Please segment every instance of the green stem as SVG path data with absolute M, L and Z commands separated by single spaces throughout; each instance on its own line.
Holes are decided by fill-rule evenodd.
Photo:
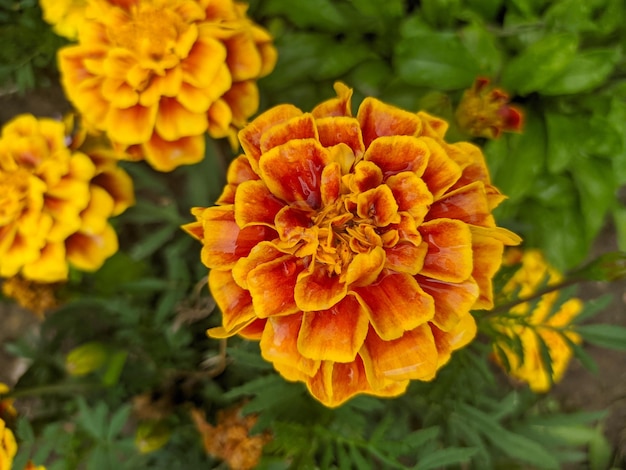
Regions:
M 91 384 L 61 384 L 47 385 L 11 392 L 3 396 L 3 398 L 17 398 L 53 394 L 74 393 L 78 391 L 86 391 L 104 388 L 104 386 L 100 384 Z

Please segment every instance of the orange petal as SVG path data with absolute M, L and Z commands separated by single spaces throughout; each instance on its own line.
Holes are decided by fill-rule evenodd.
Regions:
M 356 192 L 363 192 L 377 187 L 383 182 L 383 175 L 381 170 L 375 163 L 367 161 L 361 160 L 354 166 L 354 170 L 350 174 L 346 175 L 345 180 L 351 191 Z
M 163 97 L 160 102 L 156 118 L 155 127 L 161 138 L 168 141 L 174 141 L 186 136 L 203 134 L 207 130 L 208 122 L 206 113 L 193 113 L 180 104 L 176 98 L 169 98 Z
M 222 313 L 222 325 L 225 331 L 229 332 L 235 329 L 239 325 L 248 323 L 256 317 L 249 292 L 241 288 L 236 284 L 230 271 L 224 271 L 213 269 L 209 273 L 208 281 L 210 290 L 216 302 Z
M 266 319 L 257 319 L 242 329 L 238 331 L 239 335 L 249 340 L 260 340 L 267 321 Z
M 349 362 L 354 361 L 357 353 L 361 347 L 367 334 L 369 321 L 365 311 L 354 296 L 349 295 L 330 309 L 313 312 L 305 312 L 298 338 L 298 349 L 303 356 L 317 360 L 325 360 L 337 362 Z
M 433 297 L 435 304 L 435 313 L 431 322 L 443 331 L 450 331 L 454 329 L 462 317 L 466 315 L 473 307 L 475 302 L 479 294 L 478 284 L 472 278 L 460 283 L 449 283 L 433 279 L 418 276 L 417 281 L 424 291 Z
M 198 135 L 180 138 L 174 141 L 167 141 L 162 138 L 155 132 L 147 143 L 142 146 L 146 160 L 155 170 L 166 172 L 171 171 L 181 165 L 193 164 L 200 161 L 204 158 L 205 146 L 205 139 L 204 135 Z
M 206 87 L 210 85 L 213 79 L 226 59 L 227 52 L 225 46 L 218 40 L 205 36 L 198 39 L 194 44 L 187 57 L 182 61 L 183 81 L 200 88 Z
M 281 240 L 287 242 L 292 246 L 298 242 L 302 241 L 306 244 L 300 248 L 305 250 L 300 252 L 298 256 L 308 256 L 313 254 L 317 248 L 318 244 L 318 227 L 312 225 L 311 218 L 313 214 L 308 211 L 303 211 L 289 206 L 285 206 L 275 215 L 275 226 Z
M 433 318 L 434 312 L 434 302 L 431 296 L 424 292 L 417 282 L 412 276 L 403 273 L 383 272 L 378 281 L 365 287 L 354 288 L 366 309 L 372 325 L 378 336 L 384 340 L 391 340 L 401 337 L 406 331 L 411 330 Z
M 449 361 L 452 352 L 465 346 L 471 342 L 475 337 L 477 333 L 477 326 L 474 317 L 468 313 L 459 320 L 454 329 L 447 332 L 442 331 L 434 325 L 431 325 L 431 328 L 439 356 L 439 360 L 438 369 Z
M 461 220 L 469 224 L 490 227 L 494 227 L 495 223 L 489 207 L 486 193 L 484 183 L 477 181 L 445 194 L 444 196 L 433 204 L 427 216 L 427 220 L 441 218 L 448 218 Z
M 348 267 L 346 274 L 346 282 L 349 286 L 354 287 L 368 286 L 376 280 L 381 272 L 385 264 L 385 252 L 382 247 L 376 246 L 368 253 L 360 253 L 354 256 Z
M 140 105 L 136 105 L 126 109 L 112 108 L 108 112 L 106 120 L 106 127 L 109 138 L 114 141 L 127 145 L 140 144 L 148 141 L 152 135 L 157 115 L 158 106 L 144 107 Z
M 261 264 L 250 271 L 247 276 L 247 286 L 250 293 L 255 310 L 259 318 L 265 318 L 280 315 L 288 315 L 300 311 L 294 299 L 294 291 L 298 276 L 304 268 L 302 262 L 290 255 L 286 255 L 277 259 Z
M 330 147 L 342 143 L 348 145 L 356 156 L 360 156 L 364 154 L 365 148 L 359 123 L 357 119 L 350 117 L 339 116 L 337 117 L 316 118 L 316 123 L 319 135 L 319 140 L 324 147 Z
M 259 167 L 258 163 L 262 153 L 260 144 L 263 134 L 270 128 L 275 125 L 286 121 L 294 117 L 302 115 L 302 111 L 294 106 L 287 104 L 283 104 L 274 107 L 260 115 L 239 132 L 239 139 L 252 168 L 257 173 L 259 173 Z
M 240 81 L 257 78 L 261 72 L 262 62 L 259 52 L 251 37 L 247 33 L 242 33 L 234 36 L 225 41 L 227 52 L 227 56 L 226 60 L 234 81 Z
M 139 94 L 129 85 L 121 79 L 117 80 L 106 78 L 102 85 L 102 95 L 110 102 L 113 107 L 120 108 L 127 108 L 136 105 L 139 101 Z
M 289 203 L 304 201 L 309 207 L 319 208 L 321 202 L 320 185 L 322 169 L 331 161 L 328 151 L 321 146 L 318 141 L 311 139 L 303 139 L 293 141 L 274 148 L 263 154 L 259 162 L 260 173 L 268 188 L 275 196 Z
M 480 181 L 489 186 L 490 180 L 489 171 L 486 165 L 484 156 L 480 148 L 468 142 L 459 142 L 447 145 L 446 149 L 450 157 L 452 158 L 463 168 L 461 177 L 452 188 L 455 189 L 473 182 Z
M 399 223 L 401 219 L 398 213 L 398 206 L 391 190 L 387 185 L 381 185 L 377 187 L 359 194 L 357 198 L 357 214 L 364 219 L 371 218 L 377 227 L 384 227 L 392 223 Z
M 240 82 L 236 82 L 231 85 L 228 91 L 225 92 L 222 97 L 228 104 L 232 111 L 233 119 L 233 125 L 238 128 L 245 126 L 248 118 L 258 110 L 260 98 L 256 81 L 251 80 Z
M 176 95 L 176 99 L 188 110 L 195 113 L 202 113 L 207 111 L 214 100 L 208 90 L 202 88 L 198 88 L 186 83 L 183 83 L 178 94 Z
M 383 176 L 385 180 L 390 176 L 406 171 L 414 172 L 418 176 L 422 175 L 428 164 L 430 152 L 429 148 L 421 140 L 411 136 L 399 135 L 385 137 L 380 137 L 371 144 L 365 153 L 364 160 L 374 162 L 383 172 Z
M 66 259 L 66 250 L 63 243 L 47 243 L 41 250 L 37 259 L 24 265 L 21 273 L 24 278 L 46 283 L 51 282 L 55 282 L 67 280 L 68 276 L 68 265 Z
M 260 140 L 260 148 L 262 153 L 265 153 L 273 148 L 286 143 L 291 140 L 312 138 L 310 139 L 318 139 L 316 124 L 311 114 L 307 113 L 294 117 L 284 122 L 278 123 L 266 130 L 263 134 Z
M 493 277 L 500 267 L 502 260 L 504 249 L 504 244 L 499 240 L 490 237 L 484 233 L 472 230 L 473 259 L 474 266 L 472 275 L 478 285 L 480 290 L 480 294 L 473 308 L 476 309 L 489 309 L 493 308 L 493 290 L 492 281 Z
M 371 363 L 372 370 L 367 370 L 370 383 L 384 383 L 384 380 L 431 380 L 435 375 L 438 365 L 438 355 L 433 334 L 428 324 L 423 324 L 418 327 L 406 332 L 399 338 L 389 341 L 383 340 L 371 329 L 364 343 L 364 348 Z M 366 368 L 369 368 L 368 361 L 364 361 Z
M 391 247 L 384 248 L 385 254 L 385 268 L 395 271 L 415 275 L 419 273 L 423 267 L 425 257 L 427 252 L 427 248 L 426 244 L 413 245 L 412 243 L 400 242 Z
M 248 225 L 266 224 L 272 226 L 274 225 L 274 219 L 276 215 L 284 205 L 284 204 L 273 196 L 262 181 L 257 180 L 246 181 L 237 186 L 235 197 L 235 220 L 240 227 L 244 227 Z
M 417 115 L 422 121 L 423 125 L 421 135 L 431 137 L 438 139 L 443 139 L 448 128 L 448 123 L 444 120 L 431 115 L 423 111 L 419 111 Z
M 263 241 L 253 247 L 248 256 L 240 258 L 236 263 L 232 269 L 233 278 L 238 285 L 244 289 L 248 290 L 248 282 L 247 284 L 248 275 L 252 270 L 261 265 L 275 260 L 284 256 L 285 254 L 275 248 L 274 243 Z
M 436 279 L 449 282 L 463 282 L 469 278 L 473 271 L 472 237 L 469 226 L 463 222 L 450 219 L 436 219 L 421 225 L 419 229 L 424 241 L 428 246 L 428 252 L 425 259 L 424 266 L 420 274 Z
M 420 133 L 422 126 L 421 120 L 414 114 L 384 103 L 374 98 L 368 97 L 363 100 L 360 106 L 357 114 L 357 118 L 360 123 L 365 146 L 367 149 L 374 140 L 382 136 L 415 136 Z
M 332 162 L 323 168 L 321 179 L 320 190 L 323 205 L 326 206 L 335 203 L 341 194 L 341 168 L 339 163 L 335 162 Z
M 433 197 L 423 180 L 417 176 L 414 172 L 401 172 L 388 178 L 386 182 L 387 186 L 389 186 L 398 205 L 398 210 L 407 212 L 420 223 L 424 218 L 430 207 L 433 201 Z M 447 217 L 454 218 L 449 216 L 444 216 Z
M 214 101 L 208 111 L 208 132 L 212 138 L 222 138 L 228 136 L 233 119 L 232 110 L 226 101 L 222 99 Z
M 104 170 L 94 178 L 91 183 L 102 188 L 110 194 L 114 202 L 114 206 L 112 216 L 118 215 L 125 211 L 130 206 L 134 204 L 135 200 L 132 180 L 126 171 L 119 167 L 115 166 Z
M 436 200 L 450 188 L 461 176 L 461 169 L 458 164 L 451 159 L 441 145 L 431 138 L 427 137 L 421 137 L 420 141 L 428 146 L 430 155 L 428 165 L 425 170 L 422 178 L 426 184 Z
M 312 114 L 317 118 L 321 118 L 333 116 L 352 116 L 351 109 L 351 105 L 352 89 L 340 82 L 334 82 L 334 89 L 337 95 L 337 98 L 332 98 L 321 103 L 313 109 Z
M 272 317 L 268 320 L 262 335 L 260 343 L 261 352 L 264 359 L 270 362 L 288 366 L 308 376 L 313 376 L 319 368 L 321 362 L 306 358 L 299 353 L 297 346 L 297 340 L 302 320 L 302 314 L 291 315 L 278 317 Z
M 75 267 L 84 271 L 94 271 L 100 268 L 106 259 L 113 255 L 118 249 L 118 241 L 116 233 L 108 223 L 102 233 L 96 234 L 89 234 L 77 233 L 68 238 L 65 243 L 66 247 L 68 261 Z
M 204 229 L 203 246 L 201 254 L 202 262 L 211 269 L 231 269 L 237 260 L 248 255 L 253 247 L 262 241 L 273 237 L 274 231 L 264 226 L 254 226 L 240 229 L 235 222 L 233 208 L 228 206 L 218 206 L 205 209 L 201 217 Z
M 297 283 L 295 287 L 295 302 L 302 311 L 314 311 L 330 309 L 344 298 L 347 293 L 347 285 L 338 275 L 329 275 L 325 269 L 320 268 L 309 272 L 302 272 L 298 277 Z

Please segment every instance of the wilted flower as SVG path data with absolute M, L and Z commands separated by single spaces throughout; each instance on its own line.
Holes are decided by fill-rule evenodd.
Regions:
M 127 150 L 137 158 L 145 158 L 155 169 L 168 172 L 180 165 L 196 163 L 204 157 L 204 135 L 207 130 L 212 137 L 229 137 L 235 141 L 236 132 L 257 109 L 259 100 L 256 80 L 272 71 L 277 56 L 269 34 L 246 16 L 246 6 L 231 0 L 88 0 L 85 21 L 79 31 L 79 44 L 63 48 L 59 53 L 59 64 L 66 93 L 91 128 L 104 131 L 116 147 Z
M 58 306 L 58 300 L 55 292 L 62 283 L 40 283 L 26 279 L 19 275 L 17 275 L 3 281 L 2 284 L 2 292 L 5 296 L 14 300 L 22 307 L 32 312 L 42 319 L 46 312 L 55 308 Z
M 44 283 L 67 280 L 69 265 L 87 271 L 98 269 L 107 258 L 118 250 L 117 236 L 107 219 L 122 212 L 134 202 L 131 178 L 117 165 L 117 161 L 97 154 L 89 155 L 69 147 L 65 127 L 62 122 L 46 118 L 39 119 L 25 113 L 5 125 L 0 136 L 0 277 L 8 278 L 20 275 L 26 279 Z
M 558 290 L 543 295 L 531 311 L 531 302 L 524 302 L 511 308 L 508 315 L 493 317 L 492 326 L 496 331 L 510 338 L 519 338 L 522 351 L 518 351 L 507 341 L 495 339 L 494 351 L 500 351 L 505 357 L 507 372 L 514 377 L 528 383 L 531 389 L 536 392 L 547 392 L 553 383 L 560 382 L 566 370 L 573 353 L 570 345 L 565 337 L 574 343 L 581 343 L 580 336 L 567 328 L 584 307 L 582 301 L 577 298 L 568 299 L 554 311 L 559 295 Z M 535 294 L 542 286 L 558 284 L 562 279 L 562 275 L 546 262 L 541 252 L 535 249 L 524 250 L 512 249 L 507 254 L 505 264 L 515 265 L 519 263 L 519 267 L 502 290 L 506 295 L 516 292 L 519 298 L 527 298 Z M 544 342 L 549 354 L 552 371 L 552 378 L 542 357 L 540 341 Z M 504 366 L 502 358 L 496 354 L 496 360 Z
M 227 185 L 215 207 L 192 209 L 197 221 L 184 228 L 203 242 L 202 261 L 210 268 L 209 285 L 223 316 L 223 326 L 208 332 L 213 337 L 241 336 L 260 340 L 262 354 L 286 379 L 304 381 L 313 395 L 327 406 L 337 406 L 358 392 L 391 397 L 404 392 L 410 379 L 431 380 L 453 351 L 465 345 L 475 336 L 476 326 L 469 310 L 492 308 L 492 277 L 499 267 L 504 245 L 517 244 L 520 237 L 496 225 L 490 212 L 504 197 L 491 185 L 481 150 L 468 143 L 447 144 L 443 139 L 448 124 L 423 112 L 412 114 L 368 97 L 362 103 L 355 119 L 350 112 L 351 89 L 337 83 L 338 97 L 318 105 L 310 114 L 289 105 L 278 106 L 259 116 L 238 134 L 245 153 L 234 160 L 229 169 Z
M 240 406 L 226 410 L 220 410 L 217 414 L 217 425 L 213 426 L 206 421 L 202 412 L 198 410 L 192 410 L 192 417 L 202 437 L 205 451 L 212 456 L 225 461 L 231 470 L 249 470 L 256 467 L 262 454 L 263 448 L 272 438 L 268 433 L 259 434 L 251 436 L 250 431 L 257 421 L 257 417 L 253 415 L 240 416 Z
M 503 90 L 489 86 L 489 80 L 485 78 L 477 78 L 472 88 L 465 91 L 456 111 L 457 122 L 463 131 L 475 137 L 497 138 L 504 131 L 520 131 L 523 123 L 523 112 L 517 107 L 509 105 L 509 95 Z
M 7 428 L 4 420 L 0 418 L 0 470 L 9 470 L 12 468 L 13 460 L 17 452 L 17 446 L 13 432 Z
M 88 0 L 40 0 L 40 4 L 43 14 L 43 19 L 53 26 L 53 30 L 59 35 L 72 40 L 76 39 L 79 27 L 85 19 L 85 9 Z

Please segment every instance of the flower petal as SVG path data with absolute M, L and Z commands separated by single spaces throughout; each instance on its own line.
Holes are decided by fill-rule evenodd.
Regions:
M 298 338 L 298 349 L 303 356 L 316 360 L 323 360 L 339 362 L 353 362 L 367 335 L 369 321 L 365 311 L 354 296 L 348 295 L 341 301 L 331 308 L 314 312 L 305 312 Z
M 494 227 L 495 223 L 489 207 L 486 193 L 484 183 L 477 181 L 447 193 L 441 198 L 433 204 L 427 216 L 427 220 L 441 218 L 448 218 L 461 220 L 469 224 L 490 227 Z
M 373 189 L 360 193 L 357 197 L 357 214 L 364 219 L 372 219 L 373 223 L 378 227 L 385 227 L 392 223 L 396 224 L 400 222 L 400 216 L 398 213 L 398 206 L 391 190 L 387 185 L 381 185 Z
M 208 121 L 206 113 L 195 113 L 188 110 L 175 98 L 171 98 L 163 97 L 160 101 L 155 123 L 155 128 L 161 138 L 167 141 L 173 141 L 192 135 L 201 135 L 208 129 Z
M 247 324 L 256 317 L 252 303 L 252 299 L 249 292 L 241 288 L 236 284 L 230 271 L 224 271 L 213 269 L 209 272 L 208 282 L 210 290 L 216 302 L 222 313 L 222 326 L 227 333 L 233 330 L 239 325 Z
M 233 81 L 240 81 L 257 78 L 261 71 L 262 63 L 262 59 L 257 48 L 252 39 L 248 34 L 243 33 L 234 36 L 225 41 L 227 52 L 226 61 L 233 77 Z
M 364 160 L 373 162 L 382 170 L 384 180 L 393 175 L 406 171 L 410 171 L 419 176 L 423 174 L 428 164 L 430 153 L 428 146 L 420 139 L 410 136 L 399 135 L 381 137 L 372 142 L 365 153 Z
M 37 259 L 25 264 L 22 269 L 22 275 L 24 278 L 46 283 L 52 282 L 63 281 L 68 278 L 68 265 L 66 259 L 66 250 L 63 243 L 47 243 L 41 250 Z
M 367 149 L 374 140 L 382 136 L 414 136 L 419 135 L 422 127 L 422 121 L 414 114 L 384 103 L 374 98 L 368 97 L 363 100 L 360 106 L 357 114 L 357 118 L 360 123 L 365 146 Z
M 321 118 L 333 116 L 352 116 L 351 109 L 351 105 L 352 89 L 340 82 L 335 82 L 334 87 L 337 97 L 325 101 L 316 106 L 311 113 L 317 118 Z
M 276 214 L 283 208 L 284 204 L 272 195 L 263 182 L 258 180 L 246 181 L 237 186 L 234 203 L 235 211 L 235 220 L 240 228 L 249 225 L 254 225 L 265 224 L 273 227 Z
M 438 369 L 446 364 L 449 360 L 453 351 L 460 349 L 470 343 L 475 337 L 477 333 L 477 326 L 474 317 L 469 313 L 465 313 L 461 318 L 453 329 L 447 332 L 441 330 L 434 325 L 431 325 L 431 328 L 439 356 Z
M 444 120 L 431 115 L 423 111 L 419 111 L 417 115 L 421 120 L 423 124 L 421 135 L 438 139 L 443 139 L 447 130 L 449 126 L 447 122 Z
M 313 117 L 310 113 L 306 113 L 292 118 L 284 122 L 278 123 L 267 129 L 263 134 L 260 140 L 260 148 L 262 153 L 265 153 L 273 148 L 286 143 L 292 140 L 299 139 L 318 139 L 318 132 Z
M 411 330 L 432 319 L 434 312 L 434 302 L 431 296 L 424 292 L 415 279 L 408 274 L 391 272 L 387 271 L 382 273 L 378 281 L 365 287 L 358 287 L 353 289 L 365 307 L 372 325 L 379 337 L 386 341 L 396 339 L 402 336 L 406 331 Z
M 449 282 L 462 282 L 466 280 L 472 275 L 473 267 L 472 236 L 469 226 L 461 221 L 450 219 L 436 219 L 421 225 L 419 229 L 424 241 L 428 246 L 428 251 L 421 274 L 427 277 Z
M 355 255 L 349 265 L 346 274 L 346 283 L 351 287 L 356 287 L 367 286 L 371 284 L 377 279 L 385 264 L 385 252 L 382 247 L 376 246 L 368 253 L 360 253 Z
M 433 297 L 435 304 L 435 315 L 430 321 L 442 331 L 451 331 L 456 327 L 462 317 L 473 308 L 479 294 L 479 289 L 477 284 L 472 278 L 460 283 L 450 283 L 420 276 L 418 276 L 417 281 L 424 291 Z
M 202 88 L 210 85 L 226 58 L 227 51 L 225 46 L 218 40 L 205 36 L 199 38 L 194 44 L 190 51 L 188 56 L 182 61 L 183 80 L 191 85 Z M 211 57 L 211 61 L 206 59 Z
M 400 242 L 391 247 L 384 248 L 385 254 L 385 268 L 395 271 L 415 275 L 419 273 L 423 267 L 425 258 L 427 251 L 426 243 L 422 243 L 417 246 L 411 243 L 404 242 Z
M 277 259 L 261 264 L 250 271 L 247 276 L 246 280 L 257 317 L 264 318 L 280 315 L 288 315 L 300 311 L 294 299 L 294 290 L 298 276 L 304 268 L 302 262 L 293 256 L 286 255 Z
M 204 135 L 197 135 L 181 138 L 174 141 L 168 141 L 163 139 L 155 132 L 151 137 L 149 141 L 142 146 L 144 152 L 145 158 L 154 169 L 165 172 L 171 171 L 181 165 L 197 163 L 204 158 L 205 144 L 205 140 Z
M 311 272 L 305 271 L 299 275 L 295 289 L 295 302 L 302 311 L 314 311 L 330 309 L 347 295 L 347 285 L 339 276 L 332 274 L 328 274 L 327 270 L 320 267 Z
M 422 177 L 436 201 L 439 198 L 460 178 L 462 173 L 459 165 L 450 158 L 442 146 L 432 138 L 422 136 L 419 140 L 429 148 L 429 162 Z
M 94 271 L 100 268 L 106 259 L 113 255 L 118 249 L 118 243 L 117 234 L 110 224 L 107 224 L 104 230 L 98 234 L 91 234 L 77 233 L 69 237 L 66 241 L 67 260 L 76 268 L 85 271 Z
M 315 122 L 316 123 L 320 142 L 325 147 L 331 147 L 335 145 L 342 144 L 348 145 L 351 149 L 355 156 L 359 156 L 363 155 L 365 148 L 358 120 L 351 117 L 337 116 L 339 117 L 333 117 L 317 118 Z
M 391 190 L 398 205 L 398 210 L 408 212 L 419 224 L 423 219 L 428 212 L 433 201 L 433 197 L 423 180 L 417 176 L 414 172 L 402 172 L 388 177 L 386 184 Z
M 140 144 L 148 141 L 152 135 L 157 116 L 158 106 L 145 107 L 140 105 L 136 105 L 129 108 L 122 109 L 118 108 L 110 108 L 106 118 L 106 127 L 108 135 L 111 140 L 127 145 Z

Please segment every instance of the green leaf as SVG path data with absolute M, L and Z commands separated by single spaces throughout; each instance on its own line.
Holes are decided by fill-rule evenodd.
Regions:
M 598 426 L 595 430 L 595 433 L 589 443 L 589 464 L 590 470 L 604 470 L 610 467 L 611 458 L 613 453 L 612 447 L 605 436 L 602 431 L 602 427 Z
M 113 441 L 116 436 L 121 432 L 129 417 L 132 409 L 132 405 L 124 405 L 116 411 L 110 419 L 108 430 L 106 438 L 109 441 Z
M 341 32 L 346 28 L 347 24 L 346 20 L 335 6 L 331 0 L 308 0 L 304 2 L 286 2 L 282 0 L 268 0 L 263 6 L 265 14 L 273 16 L 284 16 L 294 23 L 298 28 L 303 29 L 309 27 L 313 27 L 329 31 L 336 31 Z
M 420 458 L 416 470 L 427 470 L 445 468 L 448 466 L 457 464 L 466 463 L 477 453 L 477 448 L 466 448 L 448 447 L 450 448 L 440 449 L 429 454 L 424 457 Z
M 170 225 L 164 225 L 145 237 L 139 242 L 129 251 L 129 255 L 135 260 L 140 260 L 146 258 L 154 253 L 169 241 L 179 229 L 179 227 Z
M 620 57 L 620 51 L 615 48 L 608 48 L 604 49 L 596 49 L 584 51 L 576 55 L 558 75 L 554 76 L 547 86 L 541 89 L 541 93 L 545 95 L 561 95 L 581 93 L 592 90 L 603 84 L 613 71 Z
M 479 66 L 455 34 L 440 32 L 442 33 L 419 34 L 399 41 L 396 45 L 394 53 L 394 64 L 400 78 L 411 85 L 434 88 L 440 90 L 452 90 L 466 88 L 470 86 L 480 71 Z
M 470 53 L 476 62 L 480 70 L 479 74 L 490 76 L 495 76 L 500 69 L 502 64 L 503 53 L 497 43 L 496 37 L 493 33 L 489 32 L 483 24 L 475 22 L 460 30 L 460 36 L 461 42 Z
M 591 325 L 585 325 L 577 326 L 575 330 L 578 333 L 582 336 L 584 340 L 597 346 L 622 351 L 626 351 L 626 327 L 609 324 L 595 324 Z
M 502 77 L 502 85 L 506 89 L 524 96 L 532 92 L 539 91 L 550 84 L 550 81 L 564 70 L 575 55 L 578 44 L 578 36 L 564 33 L 545 36 L 525 49 L 505 66 Z
M 352 41 L 340 42 L 336 41 L 332 48 L 326 50 L 323 61 L 318 62 L 318 66 L 311 77 L 318 80 L 335 79 L 345 74 L 357 65 L 362 62 L 369 59 L 374 59 L 378 56 L 372 51 L 370 44 Z
M 567 115 L 557 112 L 546 110 L 544 116 L 545 116 L 547 135 L 547 166 L 549 171 L 554 174 L 560 173 L 569 166 L 573 158 L 577 155 L 581 155 L 583 149 L 582 147 L 589 132 L 588 118 L 578 115 Z
M 613 219 L 617 234 L 617 240 L 619 249 L 626 252 L 626 207 L 620 206 L 613 209 Z

